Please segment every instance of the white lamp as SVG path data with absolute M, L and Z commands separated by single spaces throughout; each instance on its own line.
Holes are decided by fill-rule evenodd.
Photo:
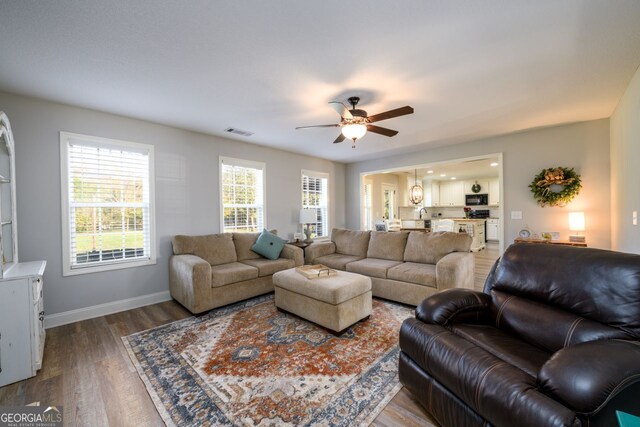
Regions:
M 352 148 L 353 146 L 355 149 L 355 141 L 358 139 L 363 137 L 367 133 L 367 128 L 365 124 L 351 123 L 353 124 L 348 124 L 342 127 L 341 131 L 343 135 L 347 138 L 351 139 L 353 142 Z
M 569 230 L 576 232 L 581 232 L 585 231 L 585 217 L 584 212 L 569 212 Z M 569 241 L 579 243 L 585 243 L 586 240 L 584 235 L 580 235 L 579 233 L 574 233 L 569 236 Z
M 305 235 L 306 235 L 305 243 L 312 243 L 313 241 L 311 238 L 311 233 L 309 224 L 317 223 L 317 214 L 316 209 L 300 209 L 299 220 L 300 224 L 306 225 Z

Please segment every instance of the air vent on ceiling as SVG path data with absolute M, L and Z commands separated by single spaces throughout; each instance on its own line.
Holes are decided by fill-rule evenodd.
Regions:
M 228 127 L 230 128 L 226 128 L 225 131 L 231 133 L 239 135 L 249 137 L 247 136 L 251 136 L 255 133 L 236 128 Z

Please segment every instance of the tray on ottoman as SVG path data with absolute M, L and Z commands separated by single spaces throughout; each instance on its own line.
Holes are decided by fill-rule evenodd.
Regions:
M 357 322 L 371 315 L 372 304 L 371 281 L 369 277 L 349 272 L 339 271 L 334 275 L 309 280 L 294 268 L 278 272 L 273 275 L 273 280 L 275 291 L 275 305 L 280 309 L 291 313 L 320 325 L 339 334 Z

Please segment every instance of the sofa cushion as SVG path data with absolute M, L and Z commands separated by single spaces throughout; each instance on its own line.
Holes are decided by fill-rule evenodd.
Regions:
M 274 260 L 267 259 L 261 258 L 262 259 L 257 259 L 245 260 L 241 262 L 243 263 L 252 266 L 258 269 L 259 273 L 259 277 L 269 276 L 279 271 L 295 267 L 295 262 L 293 259 L 281 258 Z
M 268 230 L 264 229 L 257 239 L 255 244 L 251 247 L 252 251 L 257 253 L 271 260 L 277 260 L 280 256 L 285 244 L 284 240 L 274 234 L 270 233 Z
M 331 240 L 336 244 L 336 253 L 346 255 L 355 256 L 361 258 L 366 258 L 370 235 L 370 231 L 359 231 L 333 228 L 331 236 Z
M 213 266 L 211 267 L 212 275 L 211 287 L 219 287 L 238 282 L 257 278 L 259 273 L 257 268 L 238 262 L 229 263 Z
M 404 261 L 411 262 L 431 264 L 435 264 L 443 257 L 452 252 L 469 252 L 471 247 L 472 239 L 467 233 L 441 232 L 436 232 L 426 233 L 418 231 L 414 231 L 409 234 L 404 255 Z
M 405 249 L 409 232 L 404 231 L 396 232 L 386 232 L 372 231 L 370 237 L 367 253 L 367 258 L 376 258 L 397 261 L 403 261 Z
M 251 249 L 256 242 L 261 233 L 240 233 L 236 232 L 232 233 L 237 259 L 237 261 L 241 261 L 249 259 L 259 259 L 263 257 Z M 273 234 L 277 234 L 277 230 L 269 230 Z
M 578 315 L 573 312 L 561 309 L 552 305 L 502 292 L 494 289 L 491 293 L 492 303 L 490 307 L 491 314 L 497 328 L 514 335 L 527 342 L 550 351 L 555 352 L 565 347 L 589 341 L 619 339 L 633 339 L 632 335 L 623 330 L 600 323 Z M 533 323 L 536 327 L 532 328 Z
M 535 379 L 539 371 L 546 361 L 551 357 L 552 353 L 529 344 L 490 325 L 478 324 L 453 323 L 448 328 L 456 334 L 482 348 L 497 357 L 522 370 Z
M 346 264 L 363 259 L 363 257 L 339 254 L 335 253 L 337 254 L 332 254 L 315 258 L 314 263 L 322 264 L 334 269 L 342 270 L 346 270 Z
M 413 283 L 436 288 L 436 266 L 432 264 L 425 264 L 409 262 L 405 262 L 389 269 L 387 272 L 387 278 L 389 279 L 406 282 Z
M 425 372 L 434 378 L 477 413 L 483 415 L 491 425 L 517 426 L 571 426 L 580 425 L 573 411 L 539 391 L 536 386 L 536 378 L 440 325 L 425 324 L 415 319 L 407 319 L 402 325 L 400 333 L 400 349 L 407 355 Z M 553 418 L 554 422 L 550 423 L 549 418 Z
M 623 330 L 638 339 L 640 336 L 640 255 L 586 248 L 579 248 L 556 245 L 517 244 L 510 246 L 500 259 L 492 280 L 487 283 L 486 294 L 490 290 L 498 291 L 546 304 L 550 307 L 567 310 L 577 316 Z M 582 320 L 581 328 L 585 326 Z
M 368 258 L 367 258 L 349 263 L 345 266 L 347 271 L 365 275 L 371 277 L 375 277 L 385 279 L 387 278 L 387 270 L 392 267 L 399 265 L 402 262 L 393 261 L 384 259 Z
M 172 240 L 173 250 L 174 255 L 181 255 L 188 254 L 198 256 L 213 265 L 220 265 L 237 261 L 236 251 L 234 245 L 231 234 L 227 233 L 217 234 L 198 236 L 175 235 Z

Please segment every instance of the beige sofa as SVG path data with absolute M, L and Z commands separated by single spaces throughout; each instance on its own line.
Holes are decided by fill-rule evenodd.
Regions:
M 260 233 L 224 233 L 201 236 L 189 236 L 179 235 L 172 238 L 173 254 L 169 261 L 169 282 L 171 296 L 194 314 L 199 313 L 228 304 L 273 291 L 272 275 L 279 271 L 302 265 L 304 261 L 303 249 L 290 245 L 285 245 L 279 259 L 273 260 L 267 259 L 250 250 Z
M 418 305 L 425 298 L 441 290 L 456 287 L 473 288 L 474 278 L 474 258 L 470 251 L 472 239 L 467 233 L 438 232 L 426 233 L 417 231 L 409 232 L 404 231 L 394 232 L 360 231 L 341 229 L 332 229 L 331 241 L 314 243 L 306 248 L 305 254 L 307 263 L 322 264 L 332 268 L 362 274 L 371 278 L 373 295 L 379 297 L 413 305 Z

